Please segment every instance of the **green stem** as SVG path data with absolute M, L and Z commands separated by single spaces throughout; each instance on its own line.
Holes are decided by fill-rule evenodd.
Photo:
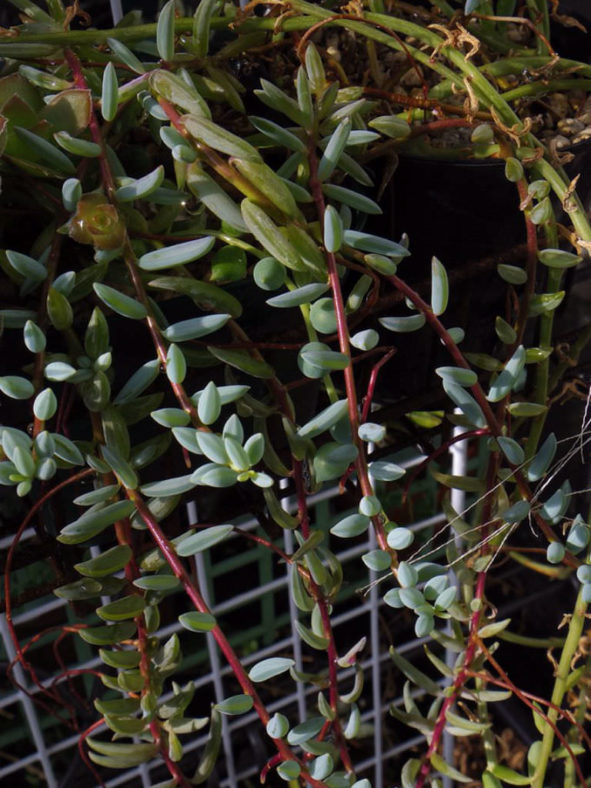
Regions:
M 580 730 L 578 726 L 583 726 L 589 709 L 588 695 L 583 684 L 579 689 L 578 701 L 574 717 L 574 724 L 568 734 L 568 738 L 571 745 L 576 744 L 580 741 Z M 575 788 L 576 783 L 575 766 L 572 759 L 568 759 L 565 764 L 564 788 Z M 585 665 L 585 671 L 586 675 L 591 675 L 591 656 L 587 658 Z
M 534 82 L 522 85 L 504 92 L 500 94 L 505 101 L 509 102 L 530 96 L 536 96 L 540 94 L 547 94 L 552 92 L 579 89 L 587 91 L 591 89 L 591 79 L 587 78 L 568 78 L 566 79 L 555 79 L 548 82 Z
M 578 647 L 586 619 L 587 605 L 583 600 L 583 587 L 581 586 L 570 621 L 568 633 L 561 655 L 556 675 L 551 701 L 552 705 L 547 712 L 547 718 L 542 721 L 543 734 L 541 747 L 538 758 L 538 762 L 531 783 L 532 788 L 544 788 L 546 772 L 553 747 L 555 734 L 554 730 L 559 714 L 559 709 L 567 692 L 568 680 L 571 669 L 571 664 Z
M 540 404 L 546 405 L 549 393 L 550 357 L 544 359 L 537 365 L 535 387 L 533 400 Z M 526 448 L 526 459 L 532 459 L 537 449 L 546 419 L 547 411 L 532 420 Z M 540 320 L 539 345 L 544 349 L 550 349 L 552 345 L 553 327 L 555 310 L 541 314 Z M 545 292 L 550 293 L 556 293 L 560 288 L 563 273 L 561 269 L 549 268 L 548 271 Z M 554 220 L 546 226 L 546 240 L 548 248 L 556 248 L 558 244 L 558 236 L 556 224 Z

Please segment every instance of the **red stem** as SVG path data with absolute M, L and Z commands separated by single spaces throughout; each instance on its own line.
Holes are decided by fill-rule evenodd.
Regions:
M 351 425 L 352 439 L 358 450 L 358 455 L 355 464 L 361 490 L 362 496 L 373 496 L 374 492 L 370 479 L 364 444 L 359 437 L 358 432 L 360 422 L 355 378 L 351 359 L 349 333 L 344 301 L 339 279 L 335 254 L 325 250 L 325 255 L 335 311 L 340 351 L 350 360 L 343 372 L 347 397 L 349 417 Z M 310 171 L 309 184 L 315 203 L 319 220 L 322 227 L 325 211 L 325 202 L 321 183 L 318 177 L 318 163 L 314 136 L 309 132 L 308 149 L 308 158 Z M 376 533 L 376 537 L 380 548 L 390 554 L 393 566 L 396 566 L 396 553 L 388 546 L 384 525 L 380 516 L 371 517 Z
M 140 495 L 135 490 L 127 489 L 126 493 L 128 498 L 132 501 L 154 540 L 174 574 L 180 581 L 187 595 L 197 611 L 212 614 L 202 596 L 197 585 L 193 582 L 176 554 L 172 545 L 166 537 Z M 220 627 L 216 624 L 211 632 L 241 686 L 244 693 L 252 697 L 254 707 L 262 723 L 266 726 L 270 718 L 269 714 L 235 652 Z M 295 760 L 303 766 L 302 777 L 314 788 L 326 788 L 324 783 L 313 778 L 308 774 L 302 761 L 297 758 L 289 746 L 282 739 L 272 739 L 283 760 Z
M 331 708 L 334 713 L 334 719 L 331 724 L 342 762 L 346 770 L 350 773 L 354 771 L 338 714 L 339 695 L 338 690 L 338 674 L 337 665 L 338 655 L 327 602 L 321 590 L 311 577 L 309 583 L 311 592 L 318 606 L 321 616 L 325 636 L 328 641 L 327 654 L 329 673 L 329 700 Z M 294 459 L 293 464 L 293 473 L 298 504 L 298 510 L 303 538 L 307 539 L 309 535 L 309 516 L 306 491 L 302 473 L 302 462 Z
M 24 669 L 28 671 L 34 683 L 43 693 L 47 691 L 38 679 L 33 668 L 24 657 L 24 653 L 21 647 L 12 618 L 12 612 L 10 582 L 11 569 L 15 551 L 23 533 L 40 508 L 53 496 L 66 487 L 94 473 L 93 469 L 86 469 L 70 477 L 57 485 L 35 502 L 19 526 L 6 556 L 4 576 L 5 615 L 10 634 L 18 660 Z

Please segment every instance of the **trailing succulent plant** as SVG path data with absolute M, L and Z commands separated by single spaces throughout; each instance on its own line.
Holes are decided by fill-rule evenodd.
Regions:
M 69 628 L 100 651 L 105 697 L 95 700 L 98 722 L 82 735 L 93 767 L 128 768 L 160 756 L 171 774 L 166 786 L 204 783 L 214 767 L 221 741 L 221 716 L 257 711 L 273 753 L 263 769 L 297 785 L 369 788 L 370 780 L 356 777 L 351 741 L 360 735 L 363 643 L 337 644 L 330 621 L 344 574 L 333 550 L 373 528 L 378 545 L 361 560 L 377 576 L 387 606 L 412 612 L 416 637 L 429 637 L 458 655 L 452 666 L 427 649 L 435 680 L 392 649 L 392 661 L 406 678 L 403 708 L 391 707 L 396 719 L 426 735 L 427 751 L 405 764 L 398 781 L 404 786 L 439 785 L 438 775 L 471 781 L 439 753 L 443 735 L 482 737 L 485 749 L 482 785 L 545 785 L 549 759 L 564 758 L 564 787 L 585 783 L 577 757 L 586 748 L 583 629 L 591 593 L 590 530 L 567 483 L 552 486 L 559 440 L 544 430 L 552 393 L 589 338 L 588 328 L 562 357 L 552 357 L 554 313 L 564 296 L 564 275 L 590 251 L 591 228 L 580 200 L 551 147 L 542 144 L 515 101 L 555 90 L 587 91 L 590 67 L 557 58 L 549 42 L 549 8 L 545 0 L 451 3 L 435 0 L 415 17 L 402 3 L 313 4 L 298 0 L 268 6 L 271 13 L 259 17 L 213 0 L 201 0 L 193 17 L 177 16 L 174 0 L 163 6 L 156 25 L 141 25 L 133 14 L 112 30 L 68 29 L 79 8 L 47 0 L 47 11 L 27 0 L 13 0 L 24 24 L 0 32 L 0 139 L 3 207 L 2 296 L 3 366 L 0 483 L 28 508 L 6 562 L 6 610 L 20 663 L 39 681 L 12 624 L 10 569 L 19 534 L 58 499 L 68 521 L 55 535 L 72 580 L 54 591 L 59 597 L 96 604 L 96 623 Z M 428 298 L 408 282 L 413 242 L 364 231 L 364 218 L 382 213 L 365 161 L 413 141 L 416 122 L 451 126 L 460 118 L 477 156 L 501 158 L 521 204 L 527 239 L 526 265 L 499 264 L 507 295 L 496 319 L 494 345 L 463 353 L 464 330 L 448 317 L 450 281 L 444 263 L 433 257 Z M 450 359 L 436 368 L 445 414 L 423 416 L 463 427 L 462 439 L 478 442 L 485 460 L 477 477 L 432 472 L 443 491 L 453 487 L 475 495 L 468 511 L 455 511 L 447 494 L 441 497 L 448 526 L 429 543 L 413 545 L 414 531 L 392 520 L 382 500 L 383 491 L 409 482 L 404 468 L 389 458 L 398 448 L 375 391 L 379 371 L 395 352 L 398 335 L 416 331 L 417 345 L 436 335 Z M 269 657 L 247 670 L 207 604 L 192 567 L 196 556 L 230 538 L 244 538 L 212 491 L 228 488 L 295 537 L 296 551 L 288 555 L 270 535 L 256 538 L 291 568 L 290 592 L 301 615 L 297 631 L 316 656 L 314 673 L 301 673 L 290 657 Z M 551 699 L 542 703 L 516 687 L 495 653 L 511 622 L 496 620 L 486 592 L 487 574 L 501 553 L 550 578 L 576 574 L 580 588 L 559 657 Z M 190 633 L 212 633 L 241 690 L 214 706 L 208 718 L 189 716 L 195 687 L 173 682 L 182 660 L 179 637 L 158 638 L 161 601 L 182 589 L 179 622 Z M 530 707 L 540 736 L 529 749 L 526 775 L 499 762 L 489 705 L 512 695 Z M 269 712 L 258 686 L 287 675 L 317 689 L 317 706 L 301 724 Z M 337 481 L 356 497 L 355 510 L 325 530 L 309 516 L 310 495 Z M 346 34 L 370 65 L 370 82 L 348 72 L 325 37 L 328 31 Z M 392 52 L 419 74 L 417 93 L 395 94 L 380 64 Z M 171 538 L 171 523 L 185 502 L 215 502 L 212 516 Z M 512 549 L 512 536 L 529 521 L 547 547 L 546 561 Z M 196 771 L 184 772 L 182 741 L 209 725 L 209 740 Z M 290 338 L 250 339 L 279 315 L 288 315 Z M 401 294 L 398 314 L 371 315 L 381 292 Z M 249 67 L 267 52 L 278 55 L 279 73 L 260 76 Z M 527 28 L 529 49 L 514 55 L 506 26 Z M 507 95 L 499 79 L 527 70 L 527 80 Z M 344 695 L 339 684 L 344 669 L 355 675 L 353 690 Z M 283 508 L 283 481 L 296 499 L 295 511 Z M 492 63 L 480 60 L 480 47 L 501 53 Z M 455 441 L 445 439 L 419 472 Z M 58 689 L 49 687 L 45 700 L 60 702 Z M 577 710 L 564 705 L 567 692 L 577 699 Z M 101 724 L 113 736 L 92 735 Z M 561 465 L 579 449 L 561 453 Z M 313 397 L 296 396 L 303 384 Z

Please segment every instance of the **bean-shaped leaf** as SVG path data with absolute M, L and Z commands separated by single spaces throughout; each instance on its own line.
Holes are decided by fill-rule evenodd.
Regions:
M 411 128 L 408 122 L 402 118 L 392 115 L 378 116 L 369 122 L 369 126 L 375 129 L 382 134 L 390 138 L 402 141 L 408 137 L 411 132 Z
M 476 373 L 472 370 L 460 367 L 440 367 L 435 369 L 436 374 L 440 376 L 442 379 L 447 380 L 454 384 L 469 387 L 475 385 L 478 379 Z
M 150 286 L 159 289 L 169 290 L 181 294 L 189 295 L 200 309 L 211 311 L 217 310 L 228 314 L 234 317 L 239 317 L 242 313 L 242 305 L 236 298 L 219 287 L 210 283 L 187 277 L 163 277 L 150 281 Z
M 290 308 L 310 303 L 323 294 L 329 289 L 329 285 L 325 283 L 311 283 L 295 289 L 267 299 L 267 303 L 271 306 L 279 308 Z
M 431 307 L 435 315 L 442 315 L 447 306 L 449 295 L 449 287 L 447 273 L 442 263 L 435 257 L 433 257 L 431 271 Z
M 350 118 L 346 118 L 337 127 L 331 136 L 327 144 L 318 166 L 318 171 L 317 175 L 320 180 L 326 180 L 338 165 L 340 157 L 346 146 L 352 126 Z
M 168 62 L 174 58 L 174 43 L 175 31 L 174 27 L 175 11 L 175 0 L 169 0 L 163 8 L 158 18 L 156 34 L 156 48 L 161 59 Z
M 347 245 L 365 252 L 384 255 L 388 257 L 403 258 L 410 254 L 409 250 L 405 247 L 398 243 L 381 237 L 358 231 L 350 230 L 346 230 L 344 234 L 344 241 Z
M 262 162 L 234 157 L 232 161 L 233 165 L 243 177 L 263 195 L 266 201 L 271 203 L 287 216 L 297 219 L 302 217 L 292 193 L 281 177 L 278 176 L 272 168 Z
M 112 62 L 109 62 L 104 69 L 102 81 L 101 103 L 100 107 L 103 118 L 107 121 L 112 121 L 115 117 L 118 105 L 118 82 L 115 68 Z
M 344 518 L 331 528 L 330 531 L 333 535 L 343 538 L 352 538 L 366 532 L 370 523 L 370 519 L 364 515 L 358 514 L 354 514 Z
M 532 482 L 537 481 L 544 476 L 551 464 L 557 451 L 558 444 L 555 434 L 551 433 L 544 442 L 529 466 L 527 472 L 528 480 Z
M 262 161 L 260 154 L 254 146 L 221 126 L 206 118 L 193 115 L 186 115 L 183 119 L 184 126 L 192 137 L 211 148 L 231 156 L 254 161 Z
M 130 49 L 123 43 L 117 39 L 113 38 L 107 38 L 107 43 L 112 52 L 118 60 L 137 74 L 141 74 L 145 73 L 145 69 L 142 63 Z
M 513 439 L 506 437 L 498 437 L 497 441 L 504 455 L 509 462 L 514 465 L 521 465 L 524 460 L 524 452 L 522 447 Z
M 388 461 L 375 461 L 369 464 L 369 470 L 372 477 L 377 480 L 384 481 L 395 481 L 402 477 L 405 473 L 405 470 L 395 463 Z
M 209 613 L 193 611 L 179 615 L 178 619 L 182 626 L 190 631 L 199 632 L 207 632 L 212 630 L 216 625 L 215 617 Z
M 540 251 L 538 254 L 538 258 L 540 262 L 548 267 L 553 268 L 563 269 L 575 266 L 582 260 L 582 257 L 559 249 L 548 248 Z
M 33 132 L 21 127 L 15 126 L 14 131 L 16 135 L 32 153 L 36 160 L 50 168 L 66 175 L 75 175 L 75 166 L 69 158 L 51 143 L 44 138 Z
M 253 699 L 250 695 L 241 694 L 230 697 L 214 705 L 214 708 L 221 713 L 227 715 L 237 715 L 245 713 L 251 710 L 254 704 Z
M 332 427 L 336 422 L 348 412 L 348 400 L 339 400 L 326 408 L 315 416 L 297 431 L 301 438 L 313 438 Z
M 100 645 L 98 646 L 117 644 L 125 640 L 129 640 L 135 634 L 136 626 L 134 622 L 130 621 L 123 621 L 112 625 L 92 627 L 78 630 L 78 634 L 84 640 L 92 645 Z
M 266 681 L 269 679 L 287 672 L 295 663 L 293 659 L 276 657 L 263 660 L 255 664 L 249 672 L 249 677 L 253 682 L 258 683 Z
M 340 216 L 337 210 L 332 205 L 328 205 L 325 210 L 324 216 L 323 239 L 326 250 L 330 253 L 338 252 L 341 247 L 343 239 L 343 224 Z
M 179 556 L 184 557 L 191 556 L 208 549 L 228 538 L 232 532 L 234 527 L 231 525 L 218 525 L 209 527 L 187 537 L 177 544 L 176 551 Z
M 123 316 L 132 319 L 144 319 L 147 315 L 147 311 L 145 306 L 138 301 L 124 294 L 105 284 L 94 282 L 93 288 L 98 297 L 108 306 L 114 311 Z
M 208 54 L 211 19 L 216 8 L 220 0 L 201 0 L 196 9 L 193 22 L 193 37 L 192 46 L 193 50 L 198 57 L 204 57 Z
M 47 270 L 45 266 L 33 258 L 22 253 L 10 250 L 6 250 L 6 258 L 11 267 L 22 276 L 37 282 L 43 281 L 47 275 Z
M 134 618 L 142 613 L 146 606 L 146 602 L 143 596 L 136 594 L 130 594 L 100 607 L 96 611 L 97 615 L 104 620 L 109 621 L 120 621 Z
M 66 151 L 74 155 L 91 158 L 100 156 L 101 152 L 100 146 L 94 142 L 73 136 L 66 131 L 55 132 L 53 136 L 59 146 Z
M 407 333 L 418 330 L 424 326 L 426 322 L 426 317 L 422 314 L 417 314 L 415 315 L 400 317 L 393 317 L 379 318 L 379 323 L 388 330 L 400 333 Z
M 291 132 L 276 123 L 265 118 L 252 116 L 248 119 L 255 128 L 277 144 L 285 147 L 295 152 L 306 153 L 307 149 L 305 144 L 301 139 Z
M 487 399 L 492 402 L 498 402 L 509 393 L 518 382 L 520 374 L 524 367 L 526 359 L 526 352 L 524 347 L 520 345 L 506 364 L 502 371 L 497 377 L 490 387 Z
M 305 270 L 306 267 L 292 242 L 280 232 L 279 228 L 260 206 L 248 199 L 244 199 L 241 204 L 242 216 L 248 229 L 265 250 L 272 256 L 287 267 L 296 270 Z
M 74 565 L 75 570 L 83 575 L 94 578 L 98 578 L 113 574 L 118 571 L 124 568 L 130 559 L 132 554 L 131 548 L 127 545 L 118 545 L 89 560 Z
M 28 379 L 18 376 L 4 376 L 0 378 L 0 392 L 9 397 L 15 399 L 29 399 L 34 393 L 34 388 L 32 384 Z
M 187 169 L 187 184 L 191 192 L 219 219 L 240 232 L 246 232 L 247 228 L 239 206 L 224 190 L 215 180 L 205 173 L 198 163 L 193 163 Z
M 479 405 L 473 397 L 461 386 L 444 380 L 443 384 L 443 388 L 454 404 L 458 406 L 471 423 L 478 427 L 485 427 L 487 422 L 485 417 Z
M 208 253 L 213 247 L 215 243 L 215 238 L 210 236 L 205 237 L 162 248 L 145 254 L 139 259 L 139 265 L 143 270 L 152 271 L 160 270 L 166 268 L 189 263 L 202 257 Z
M 115 404 L 120 405 L 132 402 L 157 378 L 160 372 L 160 361 L 156 359 L 142 365 L 129 379 L 124 385 L 114 400 Z
M 57 538 L 62 544 L 78 544 L 92 538 L 114 523 L 127 517 L 134 511 L 135 507 L 131 501 L 124 500 L 111 504 L 97 510 L 90 510 L 74 521 L 63 528 Z
M 194 488 L 195 484 L 192 480 L 192 474 L 179 477 L 175 477 L 144 485 L 140 488 L 142 493 L 147 496 L 155 498 L 175 496 L 188 491 Z
M 116 199 L 120 202 L 129 202 L 147 197 L 161 185 L 164 178 L 164 167 L 160 165 L 153 170 L 153 171 L 142 177 L 118 188 L 115 193 Z
M 382 209 L 375 201 L 364 195 L 357 192 L 335 184 L 327 184 L 323 185 L 322 189 L 325 195 L 331 199 L 353 208 L 365 214 L 372 215 L 378 215 L 383 213 Z

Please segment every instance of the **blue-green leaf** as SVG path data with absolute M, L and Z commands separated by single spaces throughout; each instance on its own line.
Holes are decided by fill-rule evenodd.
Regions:
M 317 175 L 320 180 L 326 180 L 338 165 L 340 157 L 346 146 L 351 129 L 351 122 L 350 118 L 346 118 L 337 127 L 331 136 L 327 144 L 322 157 L 319 163 Z
M 34 395 L 34 388 L 32 384 L 28 379 L 18 376 L 4 376 L 0 378 L 0 392 L 9 397 L 15 399 L 27 399 Z
M 576 266 L 582 259 L 582 257 L 559 249 L 548 248 L 538 252 L 538 258 L 541 263 L 551 268 L 564 269 Z
M 301 428 L 298 431 L 299 436 L 303 438 L 314 438 L 331 427 L 342 417 L 348 412 L 348 400 L 339 400 L 326 408 L 315 416 Z
M 100 107 L 103 118 L 107 121 L 112 121 L 117 113 L 118 101 L 118 82 L 115 68 L 112 62 L 108 62 L 104 70 L 102 81 L 101 103 Z
M 497 441 L 504 455 L 509 462 L 514 465 L 521 465 L 524 460 L 524 452 L 521 446 L 514 439 L 506 437 L 498 437 Z
M 414 540 L 414 534 L 410 529 L 400 526 L 394 528 L 388 533 L 387 542 L 390 547 L 395 550 L 403 550 L 410 546 Z
M 46 388 L 36 396 L 33 405 L 33 411 L 36 418 L 42 421 L 45 421 L 51 419 L 57 410 L 57 399 L 52 389 Z
M 37 282 L 43 281 L 47 276 L 47 268 L 41 263 L 27 255 L 11 250 L 6 250 L 6 257 L 8 262 L 13 269 L 22 276 Z
M 274 122 L 262 117 L 250 116 L 249 120 L 255 128 L 277 144 L 295 152 L 306 153 L 307 149 L 305 143 L 296 135 Z
M 502 371 L 491 385 L 487 398 L 490 402 L 495 402 L 499 401 L 508 394 L 518 382 L 520 373 L 524 367 L 526 359 L 526 350 L 521 344 L 506 364 Z
M 180 624 L 185 628 L 191 631 L 198 632 L 207 632 L 212 630 L 216 625 L 215 617 L 209 613 L 193 611 L 181 614 L 178 618 Z
M 328 205 L 325 210 L 324 217 L 323 239 L 326 250 L 330 253 L 337 253 L 341 247 L 343 239 L 343 226 L 341 218 L 337 210 L 332 205 Z
M 267 299 L 267 303 L 271 306 L 279 308 L 289 308 L 309 303 L 313 301 L 329 289 L 329 285 L 325 283 L 311 283 L 279 295 Z
M 175 14 L 175 0 L 169 0 L 162 9 L 158 18 L 156 34 L 156 48 L 161 59 L 165 61 L 171 61 L 174 57 L 174 44 L 175 30 L 174 26 Z
M 254 665 L 249 672 L 249 677 L 253 682 L 258 683 L 266 681 L 269 679 L 287 672 L 295 663 L 293 659 L 276 657 L 262 660 Z
M 119 187 L 115 193 L 116 199 L 120 202 L 129 202 L 147 197 L 152 193 L 161 185 L 164 178 L 164 167 L 161 164 L 150 173 L 138 179 Z M 150 270 L 156 270 L 141 264 L 142 260 L 149 255 L 146 255 L 139 260 L 140 267 Z M 158 268 L 167 266 L 155 266 Z
M 139 259 L 139 265 L 143 270 L 152 271 L 158 270 L 179 265 L 183 265 L 198 259 L 207 254 L 213 247 L 215 243 L 215 238 L 210 236 L 205 237 L 162 248 L 145 254 Z
M 185 379 L 187 368 L 186 360 L 183 352 L 178 345 L 173 343 L 168 347 L 166 362 L 166 374 L 169 380 L 175 384 L 181 384 Z
M 123 294 L 111 287 L 102 283 L 94 282 L 93 288 L 98 297 L 108 306 L 114 311 L 123 316 L 132 319 L 144 319 L 147 315 L 147 311 L 144 305 L 135 299 Z
M 69 158 L 51 143 L 33 132 L 15 125 L 14 131 L 19 139 L 41 160 L 41 163 L 61 173 L 71 175 L 75 175 L 75 166 Z
M 365 214 L 372 215 L 377 215 L 382 214 L 382 209 L 375 201 L 358 192 L 346 188 L 338 185 L 328 183 L 323 185 L 322 189 L 324 193 L 329 199 L 334 200 L 351 207 Z
M 460 367 L 440 367 L 435 369 L 436 374 L 440 376 L 442 379 L 450 381 L 453 384 L 470 387 L 476 384 L 478 379 L 476 373 L 472 370 Z
M 435 315 L 440 315 L 444 313 L 448 303 L 449 295 L 449 287 L 447 273 L 442 263 L 435 257 L 433 257 L 431 268 L 431 307 Z
M 365 252 L 383 255 L 400 259 L 409 255 L 410 253 L 407 248 L 398 243 L 381 237 L 358 231 L 350 230 L 344 231 L 344 241 L 348 246 Z
M 176 551 L 179 556 L 184 557 L 191 556 L 208 549 L 228 538 L 233 529 L 233 525 L 220 525 L 216 526 L 211 526 L 196 533 L 190 535 L 178 542 L 176 547 Z
M 370 523 L 370 519 L 364 515 L 358 514 L 353 514 L 344 518 L 331 528 L 330 531 L 333 535 L 343 538 L 350 538 L 358 536 L 368 530 Z
M 395 463 L 388 461 L 376 461 L 369 464 L 369 471 L 373 479 L 381 481 L 395 481 L 401 478 L 405 474 L 405 470 Z
M 105 506 L 97 510 L 93 509 L 86 512 L 77 519 L 63 528 L 57 538 L 62 544 L 78 544 L 92 538 L 116 522 L 127 517 L 134 511 L 135 507 L 132 502 L 125 500 Z
M 158 376 L 160 372 L 160 361 L 156 359 L 142 365 L 129 379 L 124 385 L 114 400 L 114 404 L 120 405 L 128 403 L 137 398 Z
M 136 56 L 125 44 L 114 38 L 107 38 L 107 43 L 112 52 L 118 60 L 136 73 L 141 74 L 145 73 L 145 69 L 142 63 Z
M 166 497 L 175 496 L 191 490 L 196 486 L 192 479 L 192 474 L 171 478 L 143 485 L 140 489 L 143 495 L 150 497 Z
M 214 706 L 220 713 L 228 715 L 237 715 L 245 713 L 251 710 L 253 706 L 253 699 L 250 695 L 240 694 L 227 698 Z
M 424 326 L 426 322 L 426 317 L 422 314 L 413 315 L 404 317 L 393 317 L 379 318 L 379 323 L 388 330 L 400 333 L 406 333 L 418 330 Z

